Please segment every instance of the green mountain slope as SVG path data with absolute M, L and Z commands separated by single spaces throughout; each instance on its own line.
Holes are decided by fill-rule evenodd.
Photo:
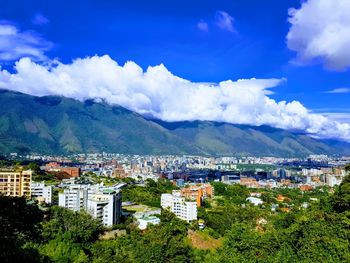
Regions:
M 327 140 L 317 140 L 305 135 L 265 126 L 257 127 L 252 126 L 210 122 L 187 122 L 169 123 L 147 119 L 122 107 L 89 101 L 81 102 L 71 99 L 51 96 L 43 97 L 35 97 L 24 94 L 1 90 L 0 95 L 0 153 L 19 152 L 34 152 L 50 154 L 58 154 L 88 152 L 114 152 L 136 154 L 194 154 L 217 155 L 304 156 L 310 154 L 350 154 L 350 144 L 342 142 Z
M 0 151 L 7 153 L 12 151 L 17 152 L 67 153 L 74 152 L 89 152 L 100 151 L 140 154 L 164 154 L 171 153 L 182 154 L 190 152 L 199 153 L 196 147 L 184 141 L 156 123 L 146 120 L 139 115 L 120 107 L 112 107 L 106 104 L 88 101 L 84 103 L 71 99 L 55 97 L 35 97 L 17 93 L 2 91 L 0 95 Z
M 205 122 L 182 122 L 169 124 L 160 122 L 159 123 L 170 130 L 175 134 L 197 145 L 197 147 L 205 153 L 210 155 L 219 153 L 222 155 L 232 155 L 234 154 L 276 156 L 305 156 L 311 154 L 350 154 L 350 144 L 331 141 L 317 140 L 310 137 L 304 134 L 293 133 L 285 130 L 273 128 L 266 126 L 262 126 L 258 127 L 246 125 L 234 125 L 225 123 Z

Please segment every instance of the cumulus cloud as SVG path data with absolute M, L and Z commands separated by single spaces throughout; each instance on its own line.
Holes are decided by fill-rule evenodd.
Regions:
M 204 22 L 205 21 L 201 21 L 197 23 L 197 27 L 199 30 L 207 32 L 209 28 L 208 27 L 208 23 Z
M 102 99 L 111 104 L 117 104 L 144 115 L 168 121 L 201 120 L 217 121 L 240 124 L 260 125 L 264 124 L 280 128 L 301 130 L 319 137 L 333 137 L 350 141 L 350 125 L 338 122 L 321 115 L 309 112 L 299 101 L 288 102 L 284 101 L 276 101 L 268 96 L 270 88 L 277 86 L 285 80 L 281 79 L 243 79 L 235 81 L 227 80 L 216 84 L 210 83 L 197 83 L 175 76 L 163 65 L 148 67 L 145 71 L 133 62 L 127 62 L 123 67 L 106 55 L 78 59 L 69 64 L 63 64 L 59 62 L 53 66 L 44 66 L 34 62 L 28 58 L 23 58 L 15 64 L 15 73 L 11 73 L 5 70 L 0 71 L 0 88 L 12 90 L 38 96 L 49 95 L 59 95 L 74 98 L 82 101 L 86 99 Z
M 215 22 L 217 26 L 223 30 L 225 30 L 231 32 L 235 32 L 235 29 L 233 24 L 234 20 L 234 18 L 226 12 L 224 11 L 217 11 L 215 15 Z
M 52 48 L 52 43 L 44 39 L 35 32 L 33 31 L 21 31 L 14 25 L 8 22 L 4 21 L 0 21 L 0 61 L 13 61 L 17 60 L 22 57 L 29 57 L 36 61 L 43 61 L 47 59 L 45 52 Z
M 346 88 L 347 87 L 343 88 L 336 88 L 328 91 L 325 93 L 335 93 L 333 94 L 342 93 L 350 93 L 350 88 Z
M 308 0 L 303 3 L 300 9 L 291 8 L 289 11 L 289 21 L 291 25 L 287 38 L 287 42 L 289 49 L 297 52 L 296 62 L 304 64 L 314 61 L 323 62 L 327 68 L 335 70 L 343 70 L 350 67 L 350 54 L 349 50 L 350 36 L 350 15 L 349 17 L 350 4 L 350 0 Z

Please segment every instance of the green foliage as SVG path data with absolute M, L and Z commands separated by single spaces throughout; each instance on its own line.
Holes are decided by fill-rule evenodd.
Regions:
M 30 163 L 29 163 L 27 167 L 27 168 L 31 170 L 35 173 L 40 173 L 40 166 L 36 163 L 32 163 L 34 162 Z
M 196 222 L 191 225 L 179 219 L 172 213 L 164 209 L 160 217 L 161 221 L 159 225 L 149 226 L 147 230 L 141 231 L 137 229 L 131 218 L 127 219 L 124 224 L 115 227 L 128 229 L 126 234 L 109 240 L 98 239 L 102 229 L 100 224 L 84 212 L 74 212 L 58 207 L 52 207 L 45 217 L 35 204 L 29 204 L 22 198 L 0 197 L 0 217 L 2 224 L 6 226 L 0 229 L 1 255 L 2 262 L 73 262 L 91 262 L 95 263 L 116 262 L 205 262 L 212 263 L 229 262 L 349 262 L 350 254 L 350 210 L 345 206 L 349 192 L 347 187 L 350 181 L 348 176 L 332 195 L 324 189 L 318 189 L 302 194 L 299 190 L 287 189 L 262 190 L 262 200 L 271 202 L 279 194 L 289 197 L 294 208 L 288 213 L 270 212 L 270 205 L 254 206 L 246 203 L 245 199 L 249 194 L 249 189 L 236 185 L 231 186 L 213 182 L 216 194 L 221 196 L 205 202 L 209 204 L 198 209 L 198 217 L 204 220 L 206 227 L 202 232 L 209 238 L 220 238 L 219 248 L 207 250 L 192 247 L 188 234 L 189 229 L 197 229 Z M 153 202 L 159 201 L 160 193 L 169 192 L 175 187 L 166 180 L 153 181 L 148 179 L 145 186 L 129 186 L 125 189 L 128 197 L 133 201 L 148 197 Z M 307 200 L 310 206 L 306 209 L 298 205 Z M 317 197 L 320 201 L 313 203 L 308 200 L 312 197 Z
M 41 228 L 40 223 L 43 218 L 43 214 L 35 204 L 28 204 L 24 198 L 6 197 L 0 195 L 0 220 L 1 224 L 0 231 L 0 257 L 2 262 L 19 262 L 23 261 L 30 262 L 35 261 L 37 256 L 37 251 L 24 248 L 22 247 L 28 240 L 35 241 L 39 241 Z
M 238 185 L 240 184 L 229 185 L 219 182 L 212 182 L 213 187 L 214 185 L 215 195 L 222 196 L 228 201 L 231 203 L 240 204 L 245 203 L 246 199 L 249 195 L 249 190 L 244 186 Z
M 46 244 L 42 245 L 40 249 L 40 253 L 53 262 L 71 262 L 78 263 L 89 262 L 89 258 L 82 248 L 80 244 L 72 243 L 69 238 L 65 238 L 61 239 L 58 237 L 51 240 Z
M 61 207 L 56 206 L 51 208 L 49 217 L 47 218 L 50 219 L 43 224 L 43 235 L 46 240 L 54 239 L 63 235 L 68 238 L 74 243 L 80 243 L 84 245 L 88 244 L 97 240 L 100 233 L 102 229 L 102 226 L 88 214 L 84 211 L 80 212 L 76 212 L 65 209 Z
M 178 219 L 171 213 L 164 210 L 161 216 L 162 222 L 156 226 L 149 226 L 148 230 L 142 234 L 138 231 L 134 230 L 127 236 L 118 237 L 114 240 L 101 241 L 94 244 L 92 248 L 92 254 L 93 262 L 143 262 L 188 262 L 190 257 L 190 247 L 186 244 L 185 239 L 187 235 L 188 225 L 182 221 Z
M 160 207 L 160 197 L 162 193 L 170 193 L 172 190 L 177 189 L 170 181 L 164 179 L 160 179 L 156 182 L 150 179 L 146 179 L 146 186 L 129 185 L 123 189 L 123 196 L 122 194 L 123 201 L 130 201 L 147 205 L 155 207 Z
M 336 189 L 331 201 L 334 209 L 335 211 L 340 212 L 350 211 L 350 174 L 346 176 L 345 177 L 342 182 Z

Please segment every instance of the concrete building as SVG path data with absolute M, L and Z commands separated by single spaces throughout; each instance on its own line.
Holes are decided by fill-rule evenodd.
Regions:
M 326 180 L 327 185 L 331 187 L 333 187 L 337 185 L 341 185 L 340 184 L 342 180 L 337 178 L 337 176 L 333 174 L 327 174 L 325 178 Z
M 137 218 L 138 226 L 138 227 L 140 230 L 144 230 L 148 228 L 146 227 L 151 224 L 152 225 L 158 225 L 160 223 L 160 219 L 158 217 L 154 216 L 145 216 L 143 217 Z
M 249 196 L 251 197 L 249 197 L 245 200 L 248 201 L 254 205 L 257 206 L 263 204 L 263 202 L 260 198 Z
M 41 167 L 41 169 L 46 171 L 53 172 L 58 172 L 65 173 L 70 177 L 79 177 L 81 173 L 80 168 L 76 167 L 62 166 L 58 163 L 56 162 L 49 162 L 51 163 L 46 164 L 46 166 Z
M 87 205 L 89 186 L 85 185 L 70 185 L 66 190 L 65 188 L 63 193 L 59 193 L 59 206 L 75 211 L 79 211 L 82 209 L 86 209 Z
M 51 204 L 52 200 L 52 186 L 45 186 L 45 185 L 42 181 L 41 183 L 37 182 L 33 182 L 32 184 L 31 182 L 31 197 L 37 200 L 38 200 L 39 203 L 44 203 Z
M 120 222 L 121 210 L 121 196 L 120 191 L 114 191 L 106 190 L 101 193 L 93 194 L 88 197 L 87 206 L 87 210 L 93 217 L 101 222 L 105 226 L 111 226 Z
M 207 198 L 212 198 L 214 195 L 214 188 L 209 184 L 198 184 L 194 185 L 190 185 L 189 187 L 183 188 L 180 190 L 180 194 L 182 198 L 183 197 L 192 201 L 196 201 L 198 208 L 202 205 L 203 200 Z
M 7 196 L 11 196 L 18 197 L 23 196 L 27 198 L 31 198 L 31 188 L 30 186 L 32 177 L 32 173 L 31 169 L 26 171 L 21 171 L 17 172 L 11 171 L 0 171 L 0 194 Z
M 103 187 L 86 185 L 70 185 L 64 192 L 59 194 L 59 206 L 67 208 L 71 210 L 76 211 L 84 210 L 88 212 L 94 218 L 101 222 L 105 226 L 111 226 L 120 222 L 121 212 L 121 190 L 117 189 L 104 189 Z
M 197 203 L 195 202 L 191 202 L 185 201 L 185 198 L 180 196 L 180 193 L 173 192 L 175 193 L 171 194 L 162 194 L 161 197 L 161 207 L 164 209 L 168 209 L 172 212 L 179 218 L 188 222 L 195 220 L 197 220 Z

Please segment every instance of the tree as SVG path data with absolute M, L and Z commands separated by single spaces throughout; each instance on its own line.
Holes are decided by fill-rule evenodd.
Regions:
M 350 211 L 350 174 L 346 176 L 345 176 L 342 182 L 336 189 L 333 196 L 331 198 L 331 202 L 333 207 L 335 211 L 341 213 L 346 211 Z
M 26 242 L 30 241 L 34 242 L 40 240 L 41 223 L 43 219 L 43 214 L 34 203 L 27 203 L 26 198 L 0 196 L 0 220 L 1 224 L 0 231 L 0 257 L 2 262 L 33 262 L 37 260 L 38 255 L 35 250 L 28 251 L 31 249 L 26 250 L 23 246 Z
M 40 173 L 41 169 L 40 171 L 40 166 L 36 163 L 32 163 L 34 162 L 30 163 L 29 163 L 27 167 L 27 168 L 31 170 L 35 173 Z
M 43 236 L 48 240 L 53 239 L 57 237 L 61 237 L 63 234 L 73 242 L 76 243 L 80 243 L 86 245 L 97 240 L 99 235 L 102 231 L 102 227 L 100 223 L 84 211 L 80 212 L 76 212 L 60 207 L 56 206 L 51 208 L 49 216 L 49 220 L 43 224 Z

